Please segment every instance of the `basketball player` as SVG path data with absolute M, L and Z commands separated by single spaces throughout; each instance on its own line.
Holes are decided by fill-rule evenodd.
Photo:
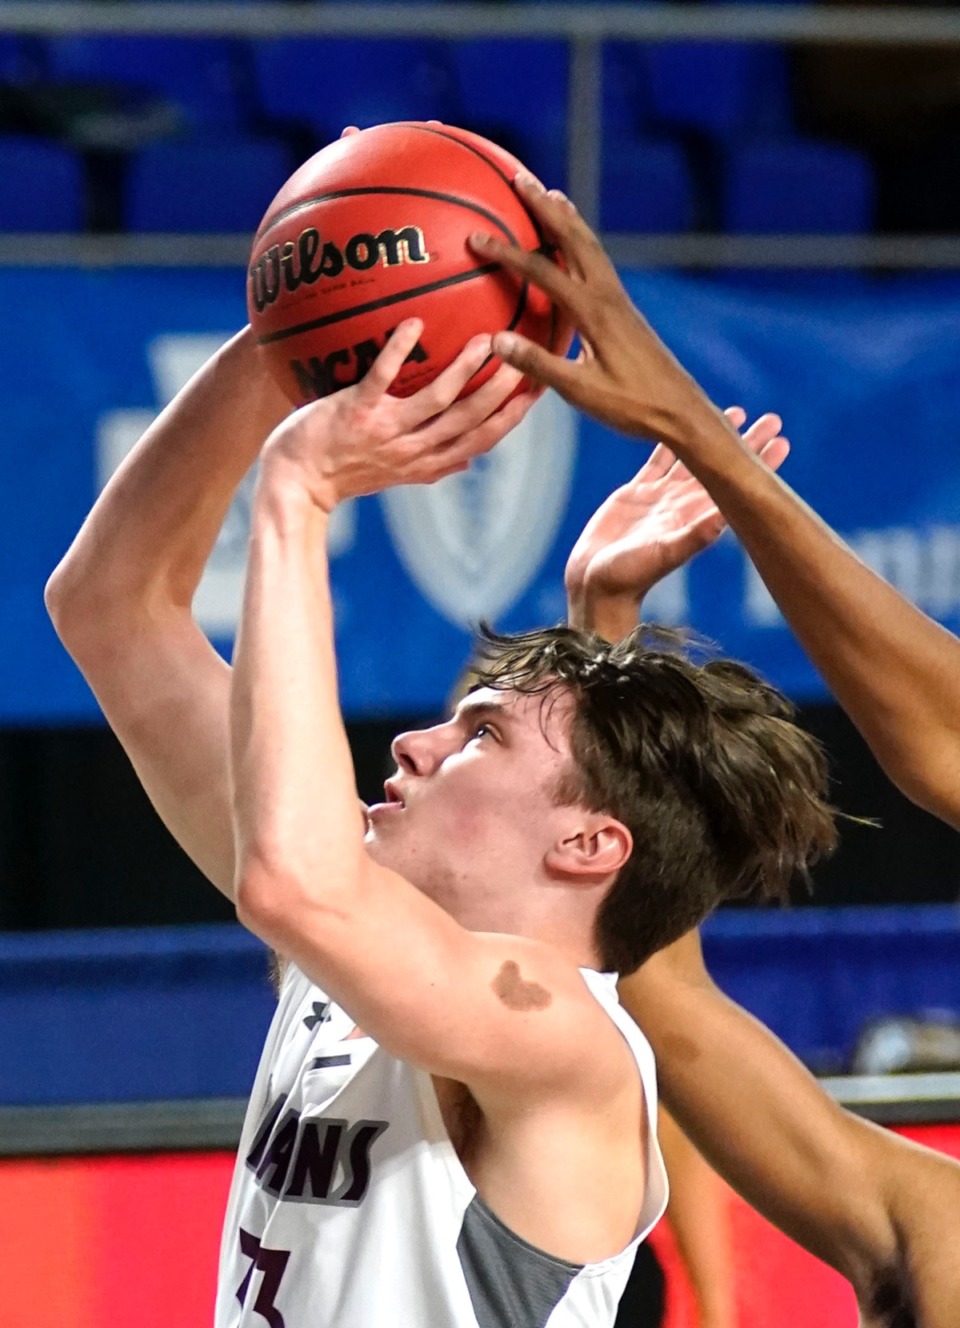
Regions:
M 552 385 L 573 404 L 629 434 L 665 438 L 677 460 L 663 447 L 648 462 L 646 504 L 635 501 L 642 477 L 610 499 L 585 532 L 568 579 L 572 620 L 615 638 L 632 628 L 641 598 L 650 585 L 717 534 L 727 518 L 807 650 L 893 780 L 918 803 L 960 827 L 960 644 L 873 573 L 749 450 L 633 307 L 598 242 L 562 195 L 548 194 L 533 180 L 517 185 L 563 252 L 569 276 L 479 236 L 476 249 L 542 286 L 577 322 L 586 350 L 579 363 L 562 362 L 511 336 L 494 338 L 497 354 L 541 383 Z M 857 1292 L 864 1328 L 954 1328 L 960 1321 L 960 1165 L 867 1123 L 840 1109 L 778 1040 L 711 985 L 694 933 L 654 957 L 621 985 L 625 1004 L 643 1024 L 658 1055 L 664 1100 L 710 1160 L 751 1203 L 801 1244 L 845 1274 Z
M 429 480 L 463 466 L 521 419 L 530 397 L 501 403 L 520 380 L 509 368 L 461 404 L 454 397 L 490 351 L 481 338 L 429 387 L 403 401 L 386 392 L 423 327 L 415 319 L 402 324 L 363 382 L 291 415 L 260 371 L 249 335 L 243 333 L 214 358 L 158 420 L 111 481 L 49 585 L 48 602 L 58 630 L 89 680 L 163 818 L 210 879 L 235 899 L 239 918 L 286 960 L 286 974 L 244 1128 L 223 1238 L 217 1323 L 347 1327 L 611 1323 L 636 1246 L 662 1212 L 667 1193 L 655 1131 L 655 1090 L 649 1046 L 617 1004 L 611 973 L 629 970 L 751 881 L 774 893 L 835 837 L 821 752 L 784 717 L 784 699 L 733 663 L 695 664 L 637 638 L 611 650 L 567 627 L 487 642 L 484 682 L 445 724 L 395 740 L 396 771 L 382 803 L 360 817 L 337 695 L 324 535 L 337 502 L 393 483 Z M 189 605 L 233 490 L 271 428 L 261 459 L 242 621 L 233 674 L 202 638 Z

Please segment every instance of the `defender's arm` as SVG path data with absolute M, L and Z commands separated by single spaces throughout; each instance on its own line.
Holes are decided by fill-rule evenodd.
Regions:
M 960 643 L 875 574 L 806 504 L 752 455 L 727 421 L 665 347 L 630 300 L 597 239 L 566 200 L 530 182 L 517 181 L 521 194 L 564 253 L 566 270 L 488 237 L 476 237 L 477 250 L 541 286 L 572 318 L 592 353 L 577 363 L 562 360 L 512 334 L 497 334 L 495 352 L 537 381 L 555 387 L 569 402 L 630 435 L 662 439 L 705 487 L 737 535 L 808 654 L 893 781 L 918 804 L 960 829 Z

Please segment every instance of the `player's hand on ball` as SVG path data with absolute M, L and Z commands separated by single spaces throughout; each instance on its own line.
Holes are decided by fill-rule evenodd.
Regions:
M 491 353 L 489 336 L 474 337 L 452 364 L 420 391 L 403 399 L 388 392 L 423 330 L 421 319 L 409 319 L 400 324 L 364 378 L 357 384 L 296 410 L 268 439 L 263 454 L 264 465 L 304 486 L 315 504 L 328 511 L 343 500 L 402 484 L 430 483 L 467 468 L 472 458 L 488 451 L 520 422 L 537 396 L 527 391 L 513 396 L 522 379 L 520 372 L 505 365 L 468 397 L 458 401 L 458 394 Z
M 726 525 L 710 495 L 666 446 L 660 443 L 634 478 L 611 494 L 592 516 L 574 546 L 566 566 L 565 581 L 568 597 L 574 606 L 592 598 L 622 598 L 636 605 L 656 583 L 715 541 Z M 773 470 L 778 469 L 789 452 L 789 442 L 780 434 L 781 420 L 776 414 L 763 414 L 743 435 L 743 442 Z M 737 429 L 742 428 L 747 416 L 740 407 L 730 407 L 724 414 Z
M 494 353 L 535 381 L 557 390 L 568 402 L 626 434 L 675 443 L 707 414 L 715 420 L 719 413 L 632 303 L 599 240 L 566 197 L 557 190 L 548 191 L 531 176 L 518 176 L 514 186 L 546 235 L 560 249 L 566 271 L 541 253 L 527 253 L 479 231 L 470 237 L 471 248 L 486 261 L 493 260 L 546 292 L 576 326 L 584 350 L 576 361 L 557 356 L 513 332 L 496 333 L 493 340 Z

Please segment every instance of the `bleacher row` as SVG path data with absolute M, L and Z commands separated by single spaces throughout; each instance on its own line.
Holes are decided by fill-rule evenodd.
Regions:
M 243 232 L 255 227 L 266 203 L 296 163 L 338 134 L 343 125 L 432 117 L 471 128 L 501 141 L 550 184 L 565 184 L 570 50 L 563 40 L 304 37 L 263 39 L 88 35 L 24 37 L 0 35 L 0 231 Z M 773 45 L 748 43 L 610 42 L 603 45 L 603 142 L 600 223 L 607 232 L 862 233 L 873 226 L 875 183 L 869 158 L 848 146 L 805 138 L 796 128 L 786 51 Z M 103 206 L 104 187 L 114 192 L 114 203 Z

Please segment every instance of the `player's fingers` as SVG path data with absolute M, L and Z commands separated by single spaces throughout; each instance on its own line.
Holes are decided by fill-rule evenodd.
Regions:
M 598 279 L 619 283 L 616 271 L 595 234 L 583 219 L 573 203 L 559 190 L 546 191 L 540 182 L 524 171 L 515 178 L 515 187 L 534 216 L 558 243 L 567 261 L 592 282 Z
M 469 237 L 470 247 L 478 256 L 508 269 L 535 285 L 551 297 L 578 329 L 590 330 L 590 296 L 585 286 L 575 280 L 555 263 L 541 253 L 529 252 L 507 244 L 484 232 L 476 232 Z
M 434 418 L 429 420 L 417 431 L 416 436 L 426 450 L 448 442 L 478 426 L 500 407 L 520 385 L 523 375 L 511 366 L 501 365 L 488 381 L 462 400 L 455 402 Z
M 417 317 L 403 320 L 396 328 L 364 377 L 356 387 L 356 399 L 359 404 L 366 406 L 374 404 L 389 390 L 409 355 L 416 345 L 423 330 L 423 321 Z
M 700 552 L 714 543 L 726 527 L 726 523 L 720 512 L 714 505 L 708 510 L 665 542 L 665 550 L 669 549 L 669 560 L 673 567 L 681 566 Z
M 782 428 L 782 420 L 777 414 L 770 412 L 759 417 L 742 435 L 744 443 L 753 451 L 757 452 L 770 441 L 779 434 Z
M 646 482 L 655 481 L 663 478 L 670 472 L 676 461 L 675 457 L 671 450 L 663 443 L 658 443 L 641 469 L 630 483 L 630 487 L 639 487 Z
M 779 435 L 759 449 L 758 456 L 772 471 L 777 471 L 790 452 L 790 443 L 785 437 Z
M 412 432 L 434 417 L 443 415 L 459 395 L 468 382 L 489 358 L 491 353 L 491 341 L 489 335 L 482 334 L 471 339 L 452 363 L 445 368 L 433 381 L 403 402 L 399 419 L 399 432 Z
M 730 406 L 724 410 L 724 414 L 737 430 L 741 430 L 747 419 L 746 411 L 741 406 Z
M 552 387 L 567 399 L 573 399 L 580 370 L 576 363 L 551 353 L 522 336 L 512 332 L 495 333 L 492 342 L 493 351 L 506 363 L 517 369 L 538 384 Z
M 447 446 L 438 450 L 436 454 L 437 463 L 442 465 L 451 464 L 457 465 L 489 451 L 520 423 L 537 399 L 536 392 L 523 392 L 511 397 L 504 405 L 473 428 L 465 432 Z
M 361 131 L 358 126 L 350 125 L 342 129 L 340 136 L 341 139 L 360 133 Z
M 712 544 L 725 531 L 727 523 L 718 509 L 714 507 L 693 522 L 684 534 L 683 540 L 685 557 L 689 558 Z

